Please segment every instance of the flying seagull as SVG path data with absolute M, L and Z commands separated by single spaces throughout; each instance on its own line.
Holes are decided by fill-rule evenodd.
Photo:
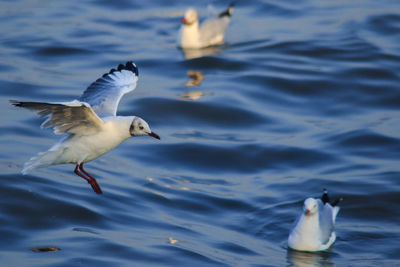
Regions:
M 26 174 L 34 169 L 54 165 L 71 163 L 76 164 L 74 172 L 88 182 L 97 194 L 102 194 L 101 189 L 95 178 L 83 169 L 83 164 L 91 161 L 106 153 L 127 139 L 134 136 L 150 136 L 161 139 L 156 133 L 152 132 L 147 122 L 136 116 L 116 116 L 118 105 L 123 95 L 134 90 L 138 79 L 138 69 L 135 64 L 130 61 L 124 65 L 120 64 L 117 69 L 112 69 L 90 85 L 77 100 L 71 102 L 57 103 L 10 101 L 13 105 L 36 111 L 40 117 L 49 116 L 40 127 L 44 128 L 53 127 L 55 134 L 64 134 L 64 136 L 46 152 L 42 152 L 25 163 L 22 173 Z

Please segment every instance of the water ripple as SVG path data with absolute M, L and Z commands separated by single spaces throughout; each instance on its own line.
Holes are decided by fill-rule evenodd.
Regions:
M 329 266 L 370 265 L 397 266 L 400 260 L 398 225 L 400 218 L 399 180 L 400 126 L 399 119 L 400 19 L 397 0 L 378 1 L 296 1 L 274 2 L 262 0 L 237 2 L 224 45 L 196 51 L 187 51 L 176 48 L 177 33 L 187 2 L 153 0 L 141 2 L 121 1 L 86 1 L 77 5 L 67 1 L 16 1 L 2 2 L 0 54 L 0 110 L 2 114 L 0 165 L 0 220 L 0 255 L 4 266 L 100 266 Z M 96 177 L 105 194 L 95 195 L 88 184 L 73 173 L 74 165 L 56 166 L 37 170 L 26 176 L 20 174 L 24 162 L 39 152 L 48 149 L 58 138 L 49 130 L 40 130 L 42 120 L 34 114 L 9 105 L 9 99 L 56 102 L 73 100 L 93 81 L 108 70 L 131 59 L 140 67 L 140 78 L 136 90 L 122 99 L 118 113 L 122 115 L 136 115 L 145 119 L 162 140 L 145 137 L 132 138 L 105 155 L 87 164 L 87 170 Z M 287 249 L 287 236 L 306 196 L 320 197 L 323 188 L 328 188 L 333 198 L 344 197 L 336 226 L 337 240 L 333 248 L 323 253 L 298 253 Z M 204 79 L 191 88 L 186 87 L 188 71 L 201 72 Z M 59 252 L 32 252 L 34 247 L 57 247 Z M 200 2 L 192 6 L 199 9 L 202 19 L 208 8 Z M 217 10 L 223 10 L 227 3 L 214 3 Z M 195 92 L 190 102 L 181 98 Z

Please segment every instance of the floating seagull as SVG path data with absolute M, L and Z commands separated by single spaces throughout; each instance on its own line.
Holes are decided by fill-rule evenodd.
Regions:
M 325 189 L 321 199 L 307 198 L 304 203 L 303 212 L 296 222 L 294 227 L 291 231 L 288 240 L 289 247 L 295 250 L 304 251 L 320 251 L 328 249 L 335 241 L 336 237 L 334 230 L 335 219 L 341 207 L 336 206 L 342 199 L 342 197 L 331 203 L 326 189 Z
M 182 26 L 181 26 L 178 38 L 178 45 L 182 48 L 194 48 L 194 49 L 223 44 L 224 36 L 231 17 L 233 13 L 233 4 L 231 4 L 228 9 L 216 16 L 210 18 L 203 22 L 199 29 L 198 14 L 196 10 L 191 8 L 186 11 L 182 20 Z
M 71 102 L 59 103 L 26 102 L 11 100 L 12 105 L 36 111 L 40 117 L 49 115 L 48 119 L 40 126 L 44 128 L 53 127 L 55 134 L 66 134 L 63 138 L 46 152 L 39 153 L 36 157 L 32 158 L 26 163 L 21 173 L 26 174 L 34 169 L 52 165 L 72 163 L 76 165 L 74 172 L 88 182 L 97 194 L 103 193 L 95 178 L 83 169 L 83 164 L 93 160 L 104 154 L 132 136 L 151 136 L 160 139 L 158 135 L 150 130 L 149 125 L 141 118 L 134 116 L 116 116 L 118 105 L 123 95 L 134 90 L 138 79 L 138 68 L 131 62 L 127 62 L 126 65 L 119 64 L 118 69 L 112 69 L 90 85 L 78 99 Z

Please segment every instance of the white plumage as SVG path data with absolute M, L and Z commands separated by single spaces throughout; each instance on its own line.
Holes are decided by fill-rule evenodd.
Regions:
M 132 68 L 127 68 L 119 67 L 119 70 L 111 70 L 110 73 L 104 75 L 89 86 L 78 100 L 80 101 L 89 103 L 98 116 L 102 117 L 107 116 L 116 116 L 118 105 L 123 95 L 134 90 L 138 80 L 138 68 L 132 63 Z
M 198 14 L 196 10 L 191 8 L 186 11 L 182 20 L 182 25 L 179 32 L 178 39 L 178 46 L 185 49 L 195 49 L 202 48 L 215 45 L 220 45 L 224 43 L 224 38 L 226 30 L 230 21 L 230 18 L 233 12 L 233 5 L 231 5 L 226 11 L 222 12 L 218 15 L 210 18 L 204 21 L 199 28 L 199 23 Z
M 65 103 L 54 103 L 32 102 L 11 101 L 13 105 L 36 111 L 41 117 L 49 116 L 41 126 L 45 128 L 53 126 L 55 134 L 65 134 L 63 138 L 46 152 L 42 152 L 25 164 L 22 173 L 26 174 L 34 169 L 52 165 L 72 163 L 76 165 L 74 172 L 91 184 L 94 191 L 99 194 L 102 192 L 95 178 L 86 172 L 83 168 L 83 164 L 95 159 L 114 148 L 127 139 L 133 136 L 151 136 L 160 140 L 158 135 L 151 131 L 147 123 L 141 118 L 134 116 L 116 116 L 118 105 L 123 95 L 134 90 L 138 79 L 138 68 L 131 62 L 127 62 L 126 65 L 119 64 L 118 69 L 111 70 L 89 86 L 78 100 Z
M 288 245 L 291 249 L 302 251 L 322 251 L 327 249 L 336 241 L 336 235 L 334 231 L 334 226 L 337 215 L 341 207 L 336 206 L 341 200 L 341 198 L 332 203 L 329 203 L 329 199 L 326 189 L 321 199 L 308 198 L 305 200 L 302 213 L 295 223 L 293 228 L 290 233 L 288 240 Z

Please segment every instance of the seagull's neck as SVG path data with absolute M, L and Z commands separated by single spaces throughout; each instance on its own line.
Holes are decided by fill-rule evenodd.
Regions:
M 105 123 L 105 127 L 108 127 L 109 131 L 112 131 L 114 136 L 122 140 L 121 141 L 121 142 L 131 137 L 130 131 L 130 127 L 132 122 L 135 117 L 133 116 L 112 116 L 108 117 L 102 118 Z
M 186 24 L 182 25 L 181 27 L 180 42 L 180 46 L 183 48 L 198 48 L 201 46 L 200 42 L 199 27 L 199 23 L 200 22 L 196 21 L 190 25 Z

